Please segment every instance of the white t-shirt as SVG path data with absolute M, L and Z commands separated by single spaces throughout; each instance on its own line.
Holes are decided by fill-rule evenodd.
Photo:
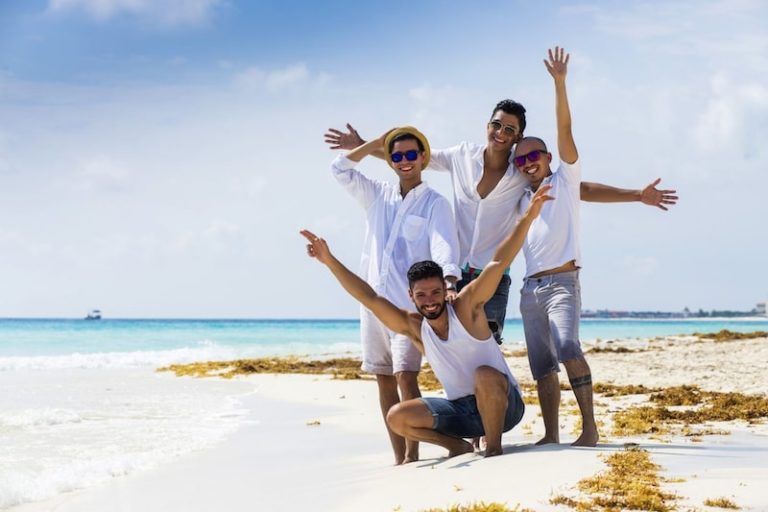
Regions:
M 452 400 L 475 394 L 475 370 L 481 366 L 489 366 L 506 375 L 512 385 L 520 389 L 509 368 L 493 335 L 485 340 L 478 340 L 469 334 L 456 315 L 452 305 L 446 304 L 446 311 L 449 317 L 448 340 L 441 340 L 431 327 L 426 319 L 422 319 L 421 330 L 422 341 L 426 357 L 436 376 L 444 387 L 447 399 Z
M 557 169 L 552 175 L 545 178 L 540 186 L 550 184 L 553 188 L 547 193 L 556 198 L 544 204 L 540 214 L 533 222 L 528 232 L 523 248 L 526 261 L 526 277 L 561 266 L 574 259 L 577 266 L 581 266 L 579 235 L 581 164 L 578 160 L 571 165 L 561 161 Z M 520 204 L 521 213 L 526 210 L 534 193 L 529 185 Z
M 517 221 L 518 205 L 528 183 L 527 179 L 518 173 L 511 162 L 505 174 L 496 186 L 484 199 L 476 191 L 483 174 L 485 146 L 464 142 L 457 146 L 441 150 L 432 150 L 429 168 L 450 172 L 454 191 L 454 203 L 460 251 L 460 264 L 483 269 L 491 260 L 498 246 L 512 231 Z
M 408 294 L 407 270 L 417 261 L 433 260 L 442 267 L 445 275 L 460 278 L 462 274 L 457 264 L 458 254 L 458 242 L 452 213 L 448 200 L 423 182 L 402 197 L 399 184 L 391 184 L 366 177 L 353 167 L 357 163 L 340 154 L 333 162 L 331 168 L 334 176 L 361 205 L 366 211 L 366 232 L 361 263 L 361 278 L 367 281 L 378 294 L 388 299 L 399 308 L 414 310 Z

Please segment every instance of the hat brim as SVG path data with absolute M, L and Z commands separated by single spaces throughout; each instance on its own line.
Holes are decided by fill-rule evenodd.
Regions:
M 424 148 L 423 167 L 426 168 L 429 164 L 431 153 L 429 144 L 426 136 L 413 126 L 404 126 L 403 127 L 399 127 L 391 131 L 386 137 L 384 142 L 385 156 L 388 163 L 392 164 L 389 148 L 391 141 L 397 137 L 404 134 L 410 134 L 417 138 L 421 143 Z

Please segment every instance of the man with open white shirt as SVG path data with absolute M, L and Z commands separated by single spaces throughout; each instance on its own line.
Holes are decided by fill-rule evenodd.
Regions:
M 551 187 L 549 192 L 558 199 L 543 206 L 539 217 L 532 223 L 523 246 L 526 263 L 526 271 L 520 306 L 524 328 L 530 367 L 536 383 L 546 434 L 537 444 L 559 443 L 559 411 L 560 393 L 558 373 L 560 362 L 564 365 L 582 416 L 582 432 L 573 446 L 595 446 L 599 437 L 594 418 L 591 372 L 582 352 L 579 339 L 579 321 L 581 306 L 578 272 L 581 265 L 579 242 L 579 219 L 581 168 L 571 128 L 571 117 L 565 85 L 569 55 L 557 46 L 554 51 L 549 50 L 549 60 L 544 60 L 546 68 L 554 80 L 555 87 L 558 152 L 561 160 L 557 169 L 553 172 L 550 167 L 552 156 L 543 140 L 535 137 L 525 137 L 516 145 L 513 162 L 520 174 L 528 180 L 529 186 L 519 207 L 525 209 L 534 194 L 543 186 Z
M 408 292 L 407 270 L 417 261 L 432 260 L 441 266 L 445 275 L 449 299 L 456 297 L 456 282 L 461 273 L 458 266 L 458 242 L 449 201 L 421 181 L 421 171 L 431 157 L 427 139 L 413 127 L 402 127 L 390 131 L 380 137 L 336 158 L 332 165 L 333 176 L 366 210 L 366 233 L 361 265 L 361 277 L 379 294 L 401 309 L 413 309 Z M 407 400 L 420 397 L 416 378 L 421 365 L 421 354 L 405 336 L 391 331 L 366 308 L 361 306 L 362 370 L 376 375 L 379 389 L 379 398 L 383 417 L 400 399 Z M 361 159 L 375 151 L 385 150 L 390 165 L 400 179 L 395 185 L 368 178 L 353 168 Z M 397 465 L 418 460 L 418 444 L 414 441 L 407 442 L 387 426 Z
M 452 178 L 454 207 L 459 241 L 462 278 L 458 283 L 458 290 L 477 277 L 490 260 L 495 249 L 512 229 L 517 219 L 517 207 L 529 182 L 512 165 L 512 148 L 521 138 L 526 126 L 525 107 L 511 100 L 502 100 L 495 107 L 486 129 L 487 142 L 483 145 L 466 142 L 444 150 L 433 150 L 428 168 L 449 172 Z M 638 201 L 667 210 L 666 205 L 676 204 L 675 190 L 660 190 L 655 187 L 661 181 L 657 179 L 642 190 L 620 189 L 596 183 L 580 183 L 580 199 L 592 202 L 627 202 Z M 508 268 L 493 297 L 485 306 L 490 328 L 499 344 L 507 310 L 508 296 L 511 281 Z M 325 135 L 325 141 L 334 149 L 352 149 L 365 142 L 351 125 L 347 124 L 348 133 L 331 128 Z M 385 156 L 383 151 L 373 151 L 373 155 L 381 158 Z

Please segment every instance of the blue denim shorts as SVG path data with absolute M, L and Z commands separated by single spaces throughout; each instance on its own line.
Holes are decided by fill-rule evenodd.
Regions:
M 454 400 L 435 397 L 425 397 L 421 398 L 434 417 L 433 429 L 448 436 L 460 438 L 471 438 L 485 435 L 481 417 L 477 407 L 475 395 L 470 395 Z M 504 423 L 503 432 L 510 430 L 521 421 L 525 408 L 522 398 L 517 388 L 510 383 L 508 394 L 508 403 Z
M 510 275 L 504 274 L 492 298 L 486 303 L 484 307 L 489 326 L 497 343 L 501 344 L 502 340 L 502 333 L 506 316 L 507 310 L 509 291 L 511 283 Z M 457 291 L 459 291 L 470 282 L 479 276 L 479 272 L 469 273 L 462 270 L 462 278 L 457 284 Z

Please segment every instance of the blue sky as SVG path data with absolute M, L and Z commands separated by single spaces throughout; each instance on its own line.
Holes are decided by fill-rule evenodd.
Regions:
M 0 2 L 0 283 L 0 316 L 79 316 L 89 308 L 102 308 L 109 317 L 355 317 L 356 307 L 321 268 L 306 259 L 297 231 L 304 226 L 321 232 L 348 266 L 357 268 L 364 229 L 364 214 L 331 178 L 327 168 L 333 155 L 321 142 L 324 129 L 351 121 L 364 136 L 374 136 L 395 125 L 417 124 L 438 148 L 468 140 L 482 143 L 489 110 L 500 98 L 513 97 L 529 109 L 529 134 L 555 138 L 551 82 L 541 62 L 548 47 L 560 44 L 572 53 L 569 83 L 575 137 L 584 165 L 584 179 L 635 188 L 662 176 L 662 184 L 679 190 L 682 202 L 667 214 L 639 205 L 582 205 L 583 301 L 586 308 L 660 309 L 713 308 L 749 309 L 768 295 L 766 218 L 768 107 L 768 6 L 760 1 L 586 2 L 368 2 L 247 2 L 212 0 L 52 0 Z M 363 162 L 362 171 L 381 179 L 393 178 L 380 162 Z M 446 176 L 426 174 L 428 183 L 447 195 L 451 189 Z M 522 265 L 514 264 L 513 280 L 521 279 Z M 514 298 L 508 314 L 518 315 Z

